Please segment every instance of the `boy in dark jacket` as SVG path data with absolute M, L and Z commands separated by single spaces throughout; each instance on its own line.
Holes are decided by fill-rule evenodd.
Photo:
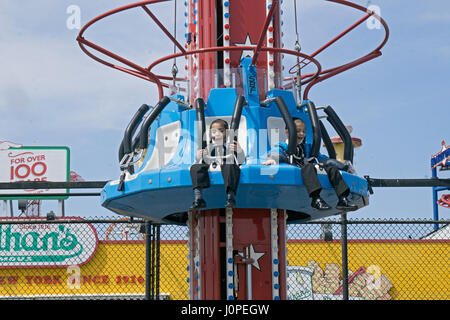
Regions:
M 305 142 L 306 128 L 305 124 L 300 118 L 294 118 L 294 122 L 297 130 L 297 142 L 296 151 L 293 164 L 301 168 L 301 174 L 309 195 L 312 200 L 311 205 L 315 210 L 328 210 L 332 208 L 319 196 L 322 188 L 317 175 L 316 163 L 307 161 L 310 157 L 311 149 L 311 145 Z M 333 186 L 338 197 L 337 210 L 352 211 L 357 210 L 357 206 L 350 203 L 348 197 L 350 190 L 343 178 L 338 168 L 334 166 L 326 164 L 328 157 L 319 153 L 317 161 L 323 164 L 324 169 L 327 173 L 330 182 Z M 263 164 L 268 165 L 274 165 L 280 162 L 285 163 L 290 163 L 289 158 L 287 153 L 288 147 L 287 143 L 281 142 L 274 147 L 269 153 L 266 160 Z
M 210 182 L 208 170 L 211 164 L 214 168 L 220 165 L 227 196 L 225 207 L 235 207 L 235 198 L 240 176 L 240 170 L 239 165 L 245 161 L 245 155 L 237 140 L 226 144 L 226 132 L 228 129 L 228 123 L 222 119 L 215 119 L 210 126 L 210 150 L 204 149 L 198 150 L 195 162 L 190 169 L 192 184 L 194 192 L 194 201 L 190 209 L 197 209 L 206 207 L 206 201 L 203 199 L 202 190 L 210 186 Z

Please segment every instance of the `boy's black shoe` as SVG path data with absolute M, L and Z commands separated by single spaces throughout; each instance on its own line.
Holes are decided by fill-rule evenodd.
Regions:
M 338 202 L 336 206 L 336 209 L 346 211 L 354 211 L 358 209 L 357 205 L 351 204 L 347 197 L 340 197 Z
M 331 208 L 321 197 L 316 197 L 312 199 L 312 201 L 311 205 L 313 209 L 320 210 L 320 211 L 332 209 Z
M 206 201 L 202 198 L 199 198 L 195 199 L 191 207 L 189 208 L 192 209 L 196 209 L 205 208 L 206 206 Z
M 225 207 L 230 208 L 234 208 L 236 207 L 236 203 L 234 194 L 230 192 L 231 193 L 227 193 L 227 198 L 226 202 Z

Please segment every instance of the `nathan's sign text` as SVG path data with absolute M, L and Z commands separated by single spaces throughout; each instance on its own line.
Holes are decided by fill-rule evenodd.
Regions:
M 80 265 L 86 263 L 95 253 L 98 243 L 97 233 L 91 224 L 72 223 L 56 224 L 1 224 L 2 221 L 11 221 L 14 219 L 0 219 L 0 267 L 59 267 L 73 265 Z

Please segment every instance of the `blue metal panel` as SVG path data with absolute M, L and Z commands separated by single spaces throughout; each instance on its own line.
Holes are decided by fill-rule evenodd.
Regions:
M 211 89 L 209 97 L 206 106 L 205 113 L 205 117 L 214 116 L 230 116 L 233 112 L 234 105 L 237 95 L 235 88 L 224 88 L 222 89 Z
M 150 140 L 149 149 L 141 168 L 125 182 L 123 191 L 117 191 L 117 181 L 108 183 L 100 194 L 103 206 L 121 215 L 150 218 L 154 221 L 174 223 L 168 218 L 175 213 L 182 213 L 188 211 L 193 199 L 192 185 L 189 168 L 194 161 L 197 145 L 196 110 L 188 110 L 171 101 L 150 130 Z M 265 107 L 248 105 L 243 109 L 242 116 L 246 118 L 247 130 L 247 161 L 241 168 L 241 176 L 236 201 L 239 208 L 275 208 L 291 210 L 304 213 L 303 219 L 315 219 L 341 213 L 336 209 L 320 212 L 312 210 L 299 168 L 285 164 L 277 166 L 267 166 L 259 164 L 265 160 L 264 154 L 268 150 L 262 150 L 263 143 L 259 139 L 265 139 L 268 145 L 268 134 L 259 134 L 259 129 L 267 129 L 267 117 L 282 117 L 274 103 Z M 174 157 L 165 165 L 158 169 L 144 171 L 145 164 L 149 161 L 154 147 L 157 128 L 180 120 L 181 133 Z M 236 90 L 232 88 L 211 90 L 205 113 L 207 117 L 223 117 L 232 115 L 237 95 Z M 226 198 L 221 171 L 210 171 L 211 187 L 204 190 L 204 197 L 207 202 L 207 209 L 224 207 Z M 350 188 L 353 200 L 360 208 L 368 204 L 367 180 L 342 171 L 342 176 Z M 307 136 L 312 136 L 308 113 L 298 110 L 292 92 L 276 89 L 270 91 L 268 97 L 282 96 L 292 115 L 304 119 L 307 127 Z M 321 196 L 333 207 L 337 202 L 337 197 L 326 175 L 319 174 L 319 179 L 323 187 Z
M 241 60 L 242 80 L 243 82 L 244 96 L 246 99 L 249 106 L 260 106 L 258 87 L 257 78 L 256 66 L 251 63 L 252 58 L 246 57 Z
M 162 221 L 174 212 L 187 212 L 192 201 L 192 190 L 189 169 L 174 168 L 161 170 L 161 174 L 147 173 L 132 181 L 128 181 L 124 192 L 117 192 L 113 186 L 107 185 L 102 193 L 102 205 L 116 212 L 126 215 L 150 218 L 158 221 Z M 318 212 L 311 209 L 310 200 L 304 187 L 299 168 L 284 164 L 274 167 L 278 171 L 271 175 L 261 174 L 261 170 L 267 167 L 259 165 L 245 165 L 241 167 L 241 178 L 236 199 L 238 208 L 278 208 L 303 212 L 310 215 L 312 219 L 341 213 L 335 209 L 324 212 Z M 223 208 L 225 201 L 225 191 L 223 185 L 223 179 L 220 171 L 210 172 L 211 187 L 204 190 L 204 197 L 208 205 L 206 209 Z M 355 202 L 360 207 L 367 205 L 367 183 L 365 179 L 343 172 L 343 177 L 350 188 Z M 322 196 L 330 205 L 336 205 L 337 197 L 326 175 L 319 175 L 319 179 L 323 187 Z M 155 180 L 159 174 L 161 182 L 158 186 L 145 183 L 150 179 Z

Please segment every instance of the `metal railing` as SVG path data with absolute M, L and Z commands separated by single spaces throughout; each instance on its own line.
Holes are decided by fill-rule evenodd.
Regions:
M 0 219 L 0 299 L 165 299 L 188 300 L 188 242 L 186 226 L 153 224 L 145 220 L 120 217 L 56 217 L 49 216 L 36 218 L 6 217 Z M 450 229 L 448 220 L 347 220 L 346 214 L 342 214 L 340 219 L 315 221 L 301 224 L 290 224 L 287 228 L 287 279 L 289 299 L 394 299 L 402 300 L 423 299 L 446 300 L 450 298 L 450 270 L 449 266 L 450 248 Z M 46 188 L 51 189 L 98 189 L 105 185 L 106 181 L 85 182 L 26 182 L 0 183 L 0 189 Z M 98 196 L 98 192 L 82 193 L 64 193 L 68 196 Z M 448 184 L 448 180 L 427 180 L 427 184 Z M 379 179 L 367 178 L 374 188 Z
M 154 225 L 142 220 L 105 218 L 85 219 L 68 217 L 50 221 L 43 219 L 4 218 L 0 220 L 0 298 L 5 299 L 165 299 L 188 300 L 187 227 L 172 225 Z M 448 258 L 450 254 L 449 221 L 411 220 L 350 220 L 343 217 L 338 220 L 328 220 L 288 225 L 287 231 L 288 265 L 288 299 L 398 299 L 402 300 L 425 299 L 445 300 L 450 298 Z M 78 248 L 89 251 L 86 256 L 78 254 Z M 73 257 L 66 261 L 60 257 L 65 254 Z M 432 227 L 436 224 L 444 226 L 437 231 Z

